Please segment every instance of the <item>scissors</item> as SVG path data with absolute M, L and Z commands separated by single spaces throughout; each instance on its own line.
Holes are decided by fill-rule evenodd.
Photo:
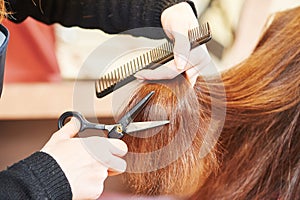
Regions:
M 68 111 L 64 113 L 59 117 L 58 122 L 58 127 L 59 129 L 63 127 L 67 118 L 74 117 L 78 119 L 80 123 L 80 128 L 79 133 L 87 129 L 106 130 L 108 131 L 108 138 L 115 138 L 120 139 L 126 134 L 143 130 L 150 129 L 155 127 L 162 126 L 169 123 L 169 120 L 159 121 L 134 122 L 132 122 L 141 111 L 148 102 L 153 95 L 155 91 L 151 91 L 131 109 L 115 124 L 110 125 L 94 123 L 90 122 L 84 118 L 84 116 L 78 112 L 74 111 Z

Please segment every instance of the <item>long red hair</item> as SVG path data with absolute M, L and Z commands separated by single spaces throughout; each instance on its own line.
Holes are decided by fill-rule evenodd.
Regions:
M 129 103 L 129 107 L 150 91 L 155 90 L 156 94 L 138 120 L 153 120 L 170 119 L 170 124 L 149 137 L 143 139 L 131 136 L 124 138 L 129 147 L 129 152 L 145 153 L 157 150 L 169 144 L 175 134 L 182 133 L 187 136 L 177 145 L 185 145 L 186 138 L 193 137 L 193 143 L 184 154 L 168 166 L 150 172 L 142 173 L 129 172 L 125 175 L 134 192 L 152 195 L 165 194 L 194 194 L 190 199 L 300 199 L 300 65 L 300 7 L 276 14 L 272 22 L 263 34 L 257 46 L 249 58 L 238 65 L 221 74 L 221 79 L 213 77 L 199 77 L 192 92 L 180 76 L 171 81 L 146 84 L 136 92 Z M 216 116 L 212 117 L 212 107 L 222 109 L 226 106 L 226 114 L 224 126 L 221 122 L 222 131 L 217 143 L 211 151 L 204 157 L 199 156 L 201 146 L 210 142 L 206 136 L 209 131 L 208 124 Z M 129 165 L 145 167 L 158 164 L 177 152 L 179 147 L 167 153 L 157 155 L 150 161 L 138 157 L 128 161 Z M 224 101 L 222 90 L 223 86 L 226 91 L 226 101 Z M 196 101 L 192 93 L 196 94 Z M 218 130 L 217 123 L 214 130 Z M 159 110 L 156 105 L 161 105 Z
M 134 193 L 148 195 L 175 195 L 188 197 L 195 192 L 202 185 L 208 174 L 212 172 L 217 165 L 216 160 L 216 154 L 213 149 L 210 153 L 206 148 L 210 142 L 210 138 L 207 134 L 209 126 L 209 118 L 206 113 L 202 112 L 201 106 L 194 91 L 183 77 L 177 77 L 176 79 L 168 81 L 163 81 L 147 84 L 135 92 L 125 111 L 134 105 L 151 91 L 155 91 L 154 95 L 141 114 L 135 119 L 138 121 L 169 120 L 170 124 L 164 126 L 130 135 L 125 135 L 124 140 L 128 145 L 129 152 L 126 157 L 127 161 L 127 173 L 124 175 L 126 183 Z M 208 155 L 204 153 L 209 152 Z
M 6 14 L 5 1 L 4 0 L 0 0 L 0 22 L 2 22 L 2 21 L 6 16 L 7 12 Z
M 222 152 L 218 159 L 220 164 L 217 172 L 211 174 L 204 184 L 192 199 L 300 199 L 300 71 L 300 7 L 276 14 L 270 26 L 266 29 L 251 56 L 239 65 L 222 74 L 222 80 L 226 90 L 226 105 L 227 109 L 226 120 L 217 148 Z M 205 93 L 205 88 L 201 87 L 201 82 L 197 82 L 195 89 L 201 93 Z M 206 105 L 210 102 L 201 102 Z

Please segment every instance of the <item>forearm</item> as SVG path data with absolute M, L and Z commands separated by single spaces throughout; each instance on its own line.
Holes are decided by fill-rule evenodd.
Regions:
M 1 172 L 0 173 L 0 199 L 56 199 L 71 199 L 72 195 L 70 187 L 66 177 L 61 169 L 54 159 L 46 153 L 38 152 L 23 160 L 15 164 L 6 170 Z
M 185 1 L 183 0 L 112 0 L 108 1 L 102 0 L 42 0 L 9 0 L 9 10 L 14 13 L 8 18 L 15 22 L 21 22 L 29 16 L 47 24 L 58 23 L 68 27 L 71 26 L 79 26 L 85 28 L 97 28 L 109 33 L 118 33 L 130 29 L 142 27 L 161 27 L 160 17 L 163 10 L 177 3 Z

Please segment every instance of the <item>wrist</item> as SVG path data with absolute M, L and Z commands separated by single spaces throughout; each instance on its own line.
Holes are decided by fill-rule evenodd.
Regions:
M 33 174 L 31 177 L 31 185 L 39 185 L 46 194 L 54 199 L 72 199 L 72 192 L 68 181 L 64 173 L 54 158 L 50 155 L 46 153 L 42 152 L 36 152 L 24 160 L 20 161 L 19 165 L 21 165 Z

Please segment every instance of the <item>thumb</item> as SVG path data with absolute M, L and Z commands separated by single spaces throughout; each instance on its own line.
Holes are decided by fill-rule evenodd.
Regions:
M 173 35 L 175 36 L 175 37 L 174 50 L 173 48 L 174 54 L 174 58 L 176 66 L 178 70 L 182 70 L 185 69 L 189 55 L 190 51 L 190 43 L 188 38 L 187 35 L 178 33 L 177 33 Z
M 57 130 L 57 134 L 61 136 L 60 137 L 66 138 L 66 139 L 75 137 L 78 132 L 79 132 L 80 128 L 80 124 L 79 120 L 74 117 L 72 117 L 70 121 L 65 124 L 58 132 Z

